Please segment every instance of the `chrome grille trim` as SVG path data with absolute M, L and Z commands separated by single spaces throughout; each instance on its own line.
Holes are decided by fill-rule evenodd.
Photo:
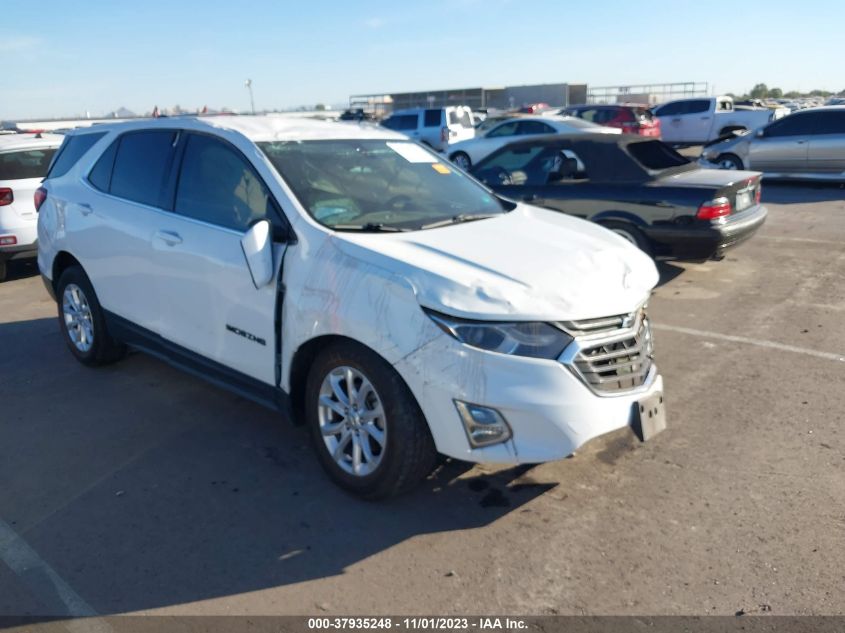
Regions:
M 633 312 L 605 317 L 557 322 L 555 325 L 575 338 L 594 337 L 617 333 L 624 330 L 631 330 L 636 323 L 643 315 L 644 309 L 641 307 Z
M 634 321 L 629 327 L 618 327 L 614 330 L 601 330 L 604 335 L 586 334 L 575 338 L 559 358 L 588 388 L 598 395 L 607 396 L 624 394 L 641 388 L 651 381 L 654 373 L 653 346 L 650 324 L 642 308 L 632 314 Z M 593 319 L 592 323 L 603 323 L 595 329 L 607 327 L 603 324 L 612 320 L 622 325 L 621 317 L 608 317 L 604 319 Z

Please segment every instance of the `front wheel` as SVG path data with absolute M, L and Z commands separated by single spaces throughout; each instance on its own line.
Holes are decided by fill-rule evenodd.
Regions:
M 741 170 L 744 168 L 742 160 L 737 156 L 733 154 L 724 154 L 717 157 L 716 163 L 720 169 L 729 170 Z
M 430 473 L 436 462 L 437 453 L 423 414 L 406 384 L 391 366 L 369 349 L 349 341 L 340 343 L 323 350 L 316 358 L 310 370 L 306 386 L 306 419 L 318 457 L 330 477 L 340 486 L 365 498 L 374 499 L 389 497 L 411 489 Z
M 69 349 L 80 362 L 87 365 L 100 365 L 110 363 L 120 359 L 125 353 L 125 347 L 120 343 L 111 337 L 107 329 L 103 312 L 90 281 L 81 267 L 74 266 L 65 270 L 60 276 L 57 286 L 58 314 L 60 326 Z
M 457 152 L 451 155 L 450 160 L 457 166 L 463 170 L 467 171 L 471 168 L 472 164 L 470 157 L 464 152 Z

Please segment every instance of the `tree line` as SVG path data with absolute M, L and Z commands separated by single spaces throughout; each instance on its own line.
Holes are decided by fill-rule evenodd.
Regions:
M 758 83 L 752 88 L 750 92 L 740 96 L 730 95 L 739 99 L 764 99 L 768 98 L 775 99 L 785 98 L 790 99 L 806 97 L 818 97 L 827 98 L 833 96 L 845 96 L 845 89 L 837 93 L 829 91 L 816 89 L 809 92 L 803 92 L 795 91 L 783 92 L 781 88 L 775 87 L 770 88 L 764 83 Z

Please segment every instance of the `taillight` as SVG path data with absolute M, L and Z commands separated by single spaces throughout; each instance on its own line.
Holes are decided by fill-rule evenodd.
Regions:
M 703 203 L 699 208 L 697 214 L 697 218 L 704 220 L 711 220 L 720 218 L 729 215 L 732 209 L 730 202 L 727 198 L 723 197 Z
M 10 205 L 14 201 L 14 197 L 13 192 L 11 188 L 0 188 L 0 206 L 5 206 Z
M 9 246 L 16 245 L 17 241 L 16 236 L 11 235 L 9 236 L 0 236 L 0 246 Z
M 755 203 L 760 205 L 761 201 L 762 184 L 758 183 L 755 193 Z
M 39 187 L 34 193 L 34 204 L 36 211 L 39 211 L 41 206 L 47 198 L 48 191 L 43 187 Z
M 449 128 L 447 127 L 442 127 L 441 130 L 441 142 L 448 142 L 449 138 Z

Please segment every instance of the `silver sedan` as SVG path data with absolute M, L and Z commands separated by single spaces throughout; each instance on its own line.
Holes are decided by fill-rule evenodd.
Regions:
M 845 181 L 845 106 L 830 106 L 800 111 L 775 121 L 755 131 L 707 145 L 703 148 L 701 163 L 707 166 L 728 169 L 750 169 L 763 172 L 767 177 Z

